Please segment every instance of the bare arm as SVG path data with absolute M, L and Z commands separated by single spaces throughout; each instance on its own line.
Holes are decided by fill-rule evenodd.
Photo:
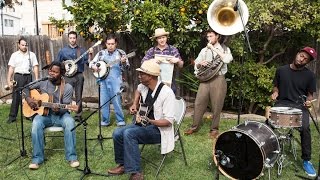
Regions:
M 275 86 L 273 89 L 273 94 L 271 95 L 271 99 L 275 101 L 277 98 L 279 94 L 279 89 Z
M 166 127 L 171 126 L 171 125 L 170 121 L 166 120 L 167 119 L 152 120 L 151 119 L 149 120 L 150 124 L 152 124 L 159 127 Z
M 13 67 L 9 65 L 9 67 L 7 75 L 7 85 L 8 83 L 9 87 L 13 87 L 13 85 L 11 81 L 13 78 L 12 78 L 14 71 L 14 67 Z
M 38 80 L 39 78 L 39 66 L 37 65 L 35 66 L 33 66 L 33 71 L 35 78 L 35 80 Z
M 141 95 L 139 91 L 137 90 L 135 90 L 133 103 L 129 109 L 131 114 L 136 114 L 137 110 L 137 105 L 138 107 L 140 97 Z

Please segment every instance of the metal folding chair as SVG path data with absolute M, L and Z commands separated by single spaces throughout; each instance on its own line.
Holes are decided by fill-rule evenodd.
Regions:
M 64 131 L 63 127 L 56 127 L 53 126 L 45 128 L 44 133 L 44 142 L 46 145 L 46 138 L 49 137 L 62 137 L 62 138 L 65 136 L 61 135 L 47 135 L 45 134 L 59 132 L 63 133 Z M 64 148 L 54 149 L 55 148 L 51 149 L 48 150 L 64 150 Z
M 186 166 L 188 165 L 187 162 L 182 139 L 180 132 L 180 127 L 183 121 L 185 115 L 186 109 L 186 104 L 183 98 L 177 96 L 176 99 L 174 107 L 175 107 L 175 134 L 174 132 L 175 139 L 175 143 L 178 142 L 180 143 L 181 151 L 183 152 L 178 152 L 182 154 Z M 165 160 L 168 154 L 167 152 L 167 154 L 163 154 L 163 156 L 159 165 L 156 164 L 150 161 L 149 162 L 154 165 L 157 169 L 157 171 L 155 177 L 156 177 L 156 179 L 159 174 Z M 145 146 L 145 143 L 141 148 L 141 154 Z M 150 144 L 153 145 L 161 145 L 159 144 Z

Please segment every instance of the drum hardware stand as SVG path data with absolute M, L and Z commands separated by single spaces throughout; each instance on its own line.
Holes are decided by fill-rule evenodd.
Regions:
M 99 105 L 98 110 L 96 110 L 89 114 L 88 117 L 85 118 L 76 125 L 71 131 L 73 131 L 82 124 L 83 124 L 84 130 L 84 143 L 85 161 L 85 166 L 83 170 L 81 169 L 76 169 L 83 172 L 83 174 L 81 178 L 79 179 L 83 179 L 86 175 L 91 174 L 102 176 L 111 176 L 113 175 L 105 174 L 95 173 L 91 171 L 88 165 L 88 157 L 87 138 L 87 123 L 86 121 L 95 113 L 105 105 L 111 100 L 118 95 L 120 95 L 125 89 L 125 87 L 121 87 L 119 92 L 113 96 L 106 102 L 100 106 Z
M 98 115 L 99 131 L 99 135 L 98 133 L 97 138 L 90 138 L 87 140 L 93 140 L 97 139 L 100 144 L 101 148 L 102 151 L 103 149 L 103 144 L 102 144 L 104 139 L 112 139 L 112 137 L 110 137 L 104 138 L 102 135 L 101 128 L 102 130 L 101 123 L 101 110 L 102 106 L 101 109 L 99 106 L 98 111 Z M 99 77 L 101 77 L 99 73 L 99 70 L 98 73 L 99 78 L 97 79 L 98 89 L 98 103 L 100 107 L 101 99 L 101 80 L 103 80 Z M 100 63 L 96 63 L 96 65 L 99 69 L 100 66 Z M 112 98 L 108 100 L 105 104 L 108 102 L 110 102 Z
M 285 164 L 285 161 L 287 156 L 285 152 L 285 143 L 288 142 L 290 143 L 290 152 L 291 152 L 296 162 L 297 158 L 295 142 L 293 135 L 293 128 L 290 128 L 288 134 L 287 132 L 284 136 L 279 130 L 278 132 L 280 133 L 279 138 L 280 142 L 280 146 L 281 150 L 279 159 L 277 160 L 278 168 L 277 177 L 279 177 L 281 175 L 283 167 L 285 167 L 288 165 L 294 165 L 295 171 L 299 170 L 297 168 L 293 162 L 288 160 Z

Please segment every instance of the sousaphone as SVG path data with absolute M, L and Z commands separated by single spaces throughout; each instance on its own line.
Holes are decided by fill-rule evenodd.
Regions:
M 210 5 L 207 12 L 207 19 L 210 27 L 216 32 L 222 35 L 231 35 L 235 34 L 244 30 L 244 28 L 248 21 L 249 15 L 248 7 L 246 5 L 243 1 L 244 0 L 214 0 Z

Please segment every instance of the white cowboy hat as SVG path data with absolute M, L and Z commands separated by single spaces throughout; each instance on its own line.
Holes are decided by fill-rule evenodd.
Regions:
M 155 29 L 154 35 L 151 37 L 149 38 L 151 39 L 156 38 L 162 36 L 169 35 L 169 32 L 166 32 L 164 28 L 159 28 Z

